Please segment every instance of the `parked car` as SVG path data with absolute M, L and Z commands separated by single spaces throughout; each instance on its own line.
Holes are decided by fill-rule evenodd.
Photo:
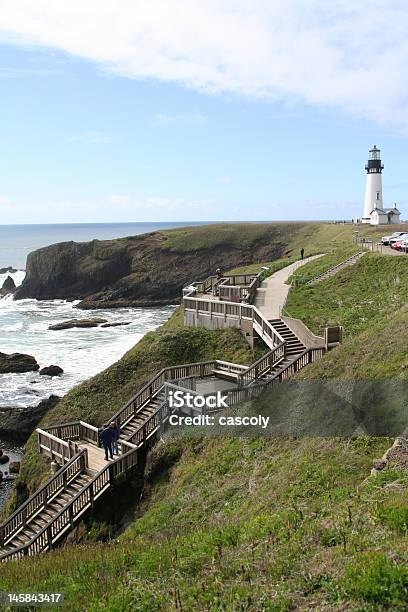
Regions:
M 406 238 L 402 238 L 404 239 L 400 239 L 392 244 L 391 247 L 392 248 L 396 250 L 405 250 L 407 246 L 408 242 L 408 239 Z
M 406 233 L 400 233 L 398 237 L 395 237 L 391 238 L 390 236 L 389 244 L 392 248 L 394 244 L 401 241 L 402 240 L 408 239 L 408 234 Z
M 401 236 L 405 232 L 394 232 L 394 233 L 388 236 L 383 236 L 381 239 L 382 244 L 384 245 L 388 245 L 390 244 L 390 240 L 395 239 Z

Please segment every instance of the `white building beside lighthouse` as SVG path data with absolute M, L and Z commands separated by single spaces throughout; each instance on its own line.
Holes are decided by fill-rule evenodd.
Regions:
M 380 155 L 380 151 L 375 145 L 369 152 L 369 158 L 365 167 L 366 171 L 366 187 L 364 207 L 364 213 L 361 222 L 367 224 L 375 225 L 386 224 L 396 224 L 400 223 L 400 213 L 395 203 L 393 208 L 383 208 L 382 183 L 382 171 L 384 167 L 381 161 Z

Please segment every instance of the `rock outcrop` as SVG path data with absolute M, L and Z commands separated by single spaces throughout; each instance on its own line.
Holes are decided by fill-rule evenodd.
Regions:
M 226 270 L 248 263 L 269 261 L 285 255 L 288 251 L 288 243 L 306 226 L 300 223 L 276 224 L 235 224 L 188 228 L 173 231 L 163 231 L 121 239 L 83 243 L 67 242 L 53 245 L 30 253 L 27 260 L 26 276 L 21 286 L 15 291 L 15 298 L 60 299 L 81 299 L 79 307 L 86 309 L 128 306 L 152 306 L 179 303 L 182 287 L 194 280 L 204 278 L 219 268 Z
M 51 365 L 46 367 L 45 367 L 40 370 L 39 373 L 42 376 L 46 375 L 52 377 L 61 375 L 64 371 L 62 368 L 56 365 Z
M 119 322 L 105 323 L 100 326 L 102 328 L 108 328 L 113 327 L 126 326 L 131 324 L 130 320 L 129 322 Z
M 21 462 L 19 461 L 14 461 L 9 463 L 9 473 L 12 474 L 17 474 L 20 472 Z
M 9 462 L 9 456 L 5 454 L 4 454 L 3 450 L 0 449 L 0 464 L 5 464 Z
M 8 267 L 6 267 L 0 268 L 0 273 L 1 275 L 6 274 L 10 274 L 18 272 L 16 271 L 18 270 L 10 266 Z
M 0 290 L 0 295 L 3 296 L 8 295 L 12 293 L 16 290 L 16 286 L 14 281 L 12 277 L 11 276 L 7 276 Z
M 29 407 L 4 407 L 0 408 L 0 436 L 22 443 L 27 440 L 44 415 L 50 410 L 55 407 L 60 398 L 52 394 L 48 399 L 42 400 L 37 406 Z
M 69 320 L 59 323 L 51 325 L 47 329 L 56 331 L 60 330 L 64 330 L 74 328 L 92 328 L 97 327 L 102 324 L 106 324 L 108 320 L 100 318 L 94 318 L 90 319 L 73 319 Z
M 35 371 L 39 370 L 40 367 L 35 358 L 31 355 L 17 353 L 11 354 L 0 353 L 0 374 L 11 373 L 21 373 Z

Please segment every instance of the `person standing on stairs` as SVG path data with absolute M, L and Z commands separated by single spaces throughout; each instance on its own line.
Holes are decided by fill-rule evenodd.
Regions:
M 114 433 L 112 428 L 108 424 L 104 424 L 100 433 L 100 440 L 104 449 L 105 453 L 105 460 L 113 459 L 113 453 L 112 449 L 113 437 Z
M 305 259 L 304 258 L 304 248 L 302 247 L 300 252 L 301 256 L 301 260 Z
M 113 432 L 113 436 L 112 445 L 113 453 L 118 455 L 119 453 L 118 442 L 120 435 L 120 430 L 118 424 L 114 421 L 113 420 L 110 424 L 111 429 L 112 428 Z

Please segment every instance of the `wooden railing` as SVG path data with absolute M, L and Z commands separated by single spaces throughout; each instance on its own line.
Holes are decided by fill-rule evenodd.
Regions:
M 51 550 L 56 542 L 66 531 L 70 530 L 83 514 L 92 507 L 94 503 L 117 479 L 136 467 L 138 463 L 138 450 L 129 443 L 125 443 L 131 449 L 109 464 L 90 481 L 82 487 L 78 493 L 69 500 L 64 508 L 46 525 L 27 542 L 1 556 L 1 561 L 16 559 L 29 555 L 37 554 L 46 550 Z M 81 472 L 75 469 L 75 462 L 79 460 L 82 471 L 85 465 L 86 449 L 81 451 L 76 458 L 62 469 L 16 512 L 10 518 L 1 528 L 2 540 L 4 544 L 24 526 L 28 519 L 36 514 L 64 488 L 68 482 Z M 64 477 L 68 480 L 63 484 Z M 52 489 L 49 488 L 52 483 Z
M 262 314 L 255 306 L 248 304 L 236 304 L 226 301 L 217 300 L 217 301 L 191 297 L 185 297 L 183 300 L 184 309 L 192 311 L 198 314 L 203 314 L 212 317 L 222 317 L 225 319 L 236 319 L 239 324 L 241 320 L 248 320 L 252 321 L 254 329 L 258 333 L 271 349 L 284 342 L 283 338 L 273 326 Z
M 226 374 L 231 374 L 240 376 L 250 368 L 247 366 L 221 360 L 216 360 L 214 367 L 214 370 L 218 372 L 223 372 Z
M 87 453 L 86 449 L 82 449 L 26 501 L 0 526 L 0 545 L 3 546 L 26 525 L 27 521 L 32 518 L 42 509 L 70 483 L 70 481 L 85 471 L 87 464 Z
M 255 274 L 246 274 L 224 275 L 220 277 L 216 276 L 211 276 L 203 281 L 194 282 L 183 289 L 183 297 L 193 297 L 196 293 L 203 294 L 210 292 L 219 296 L 221 300 L 236 302 L 252 303 L 254 299 L 256 290 L 259 286 L 261 282 L 261 273 Z
M 252 303 L 255 296 L 255 292 L 260 284 L 260 274 L 255 275 L 236 275 L 223 278 L 221 282 L 218 285 L 218 294 L 221 300 L 233 302 L 248 303 Z
M 181 380 L 185 378 L 196 377 L 202 378 L 211 375 L 216 361 L 208 361 L 169 367 L 163 369 L 139 390 L 137 394 L 130 399 L 111 419 L 117 422 L 121 427 L 134 417 L 142 408 L 162 391 L 166 381 L 175 380 Z
M 83 421 L 77 421 L 56 426 L 46 427 L 43 431 L 52 435 L 62 440 L 85 440 L 90 442 L 95 445 L 99 446 L 99 432 L 98 428 Z
M 269 372 L 281 361 L 285 358 L 286 352 L 285 348 L 286 344 L 283 342 L 259 359 L 247 369 L 239 375 L 237 382 L 238 382 L 239 386 L 246 386 L 251 384 L 264 375 Z
M 41 429 L 37 429 L 38 439 L 38 449 L 40 453 L 47 454 L 52 460 L 56 459 L 58 463 L 65 463 L 69 461 L 77 451 L 76 444 L 72 440 L 67 441 L 59 438 L 55 435 L 47 431 Z
M 320 273 L 308 280 L 304 281 L 306 285 L 310 285 L 316 282 L 328 274 L 334 273 L 338 270 L 346 266 L 354 260 L 364 254 L 360 250 L 358 252 L 349 257 L 341 262 L 335 265 Z
M 164 424 L 174 409 L 170 409 L 169 403 L 166 399 L 145 422 L 132 434 L 125 440 L 139 447 L 143 446 Z M 189 392 L 195 393 L 193 392 L 189 390 Z

